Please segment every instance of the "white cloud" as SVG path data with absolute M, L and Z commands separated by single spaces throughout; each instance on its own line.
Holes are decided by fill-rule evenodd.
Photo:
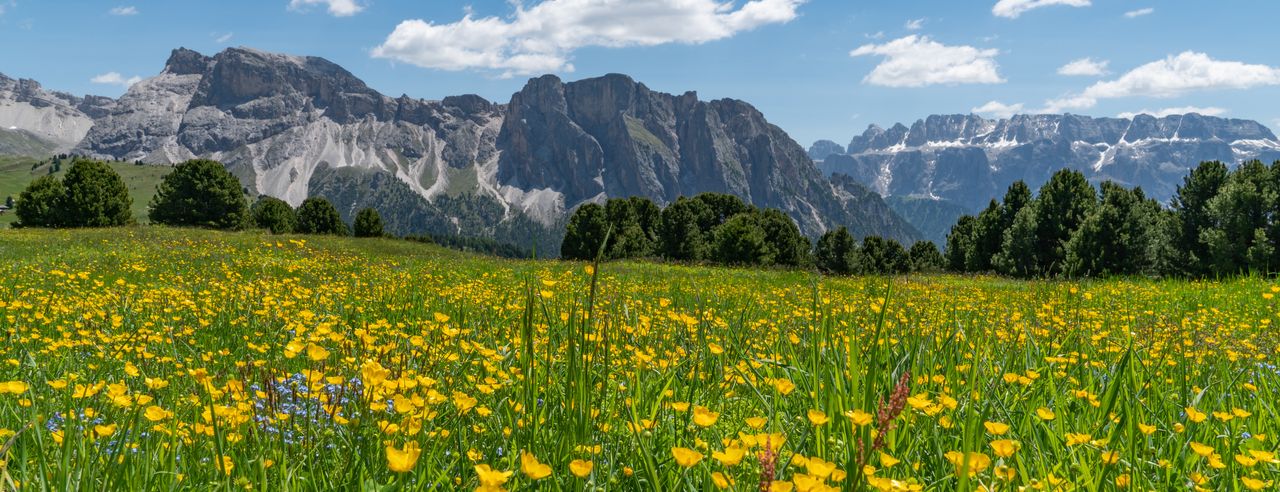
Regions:
M 1263 86 L 1280 85 L 1280 68 L 1239 62 L 1214 60 L 1205 54 L 1188 51 L 1140 66 L 1114 80 L 1098 82 L 1078 93 L 1047 101 L 1045 112 L 1054 113 L 1069 109 L 1086 109 L 1095 106 L 1100 99 L 1114 99 L 1138 96 L 1169 98 L 1200 90 L 1227 89 L 1246 89 Z
M 417 19 L 401 22 L 382 44 L 372 51 L 374 57 L 396 60 L 423 67 L 447 70 L 483 69 L 504 71 L 506 75 L 573 70 L 571 55 L 576 49 L 592 46 L 615 48 L 679 43 L 696 44 L 723 39 L 767 24 L 786 23 L 797 17 L 797 8 L 808 0 L 752 0 L 738 5 L 717 0 L 545 0 L 528 8 L 514 1 L 516 10 L 512 16 L 475 18 L 469 12 L 457 22 L 442 25 Z
M 224 44 L 228 42 L 233 38 L 234 34 L 233 32 L 229 32 L 224 34 L 219 35 L 215 33 L 216 39 L 215 37 L 215 42 L 219 44 Z
M 1196 113 L 1207 116 L 1219 116 L 1227 113 L 1227 110 L 1219 107 L 1206 107 L 1185 106 L 1181 107 L 1172 107 L 1155 110 L 1145 109 L 1133 112 L 1126 112 L 1116 115 L 1121 118 L 1132 118 L 1137 115 L 1142 114 L 1150 115 L 1159 118 L 1174 115 L 1180 115 L 1192 113 Z
M 1155 9 L 1153 8 L 1143 8 L 1124 13 L 1124 17 L 1130 19 L 1147 15 L 1154 13 Z
M 109 14 L 117 16 L 131 16 L 139 14 L 139 10 L 133 6 L 118 6 L 110 9 Z
M 864 38 L 865 37 L 869 39 L 877 40 L 884 39 L 885 35 L 884 31 L 878 31 L 870 34 L 864 34 Z
M 296 11 L 305 11 L 308 7 L 316 5 L 326 5 L 328 13 L 336 17 L 349 17 L 361 12 L 366 8 L 364 4 L 357 0 L 290 0 L 289 9 Z
M 1110 62 L 1106 60 L 1094 60 L 1091 58 L 1081 58 L 1073 61 L 1059 68 L 1057 73 L 1061 75 L 1074 76 L 1099 76 L 1108 74 L 1107 68 Z
M 920 30 L 923 26 L 925 22 L 926 18 L 920 18 L 918 19 L 912 19 L 907 21 L 904 26 L 906 30 Z
M 970 84 L 975 83 L 988 84 L 1001 83 L 1005 81 L 998 73 L 998 66 L 994 58 L 1000 52 L 995 49 L 980 49 L 969 46 L 947 46 L 932 40 L 926 36 L 911 35 L 881 44 L 870 44 L 859 47 L 849 54 L 854 57 L 865 56 L 883 56 L 884 60 L 864 78 L 864 82 L 875 85 L 894 87 L 920 87 L 938 84 Z
M 1007 104 L 992 100 L 983 105 L 971 109 L 971 113 L 994 116 L 998 118 L 1008 118 L 1024 111 L 1024 107 L 1023 103 Z
M 109 85 L 118 85 L 127 88 L 141 81 L 142 77 L 134 76 L 126 79 L 119 72 L 109 72 L 94 77 L 91 79 L 91 83 Z
M 1076 7 L 1087 7 L 1091 5 L 1091 0 L 1000 0 L 992 7 L 992 12 L 995 16 L 1015 19 L 1026 12 L 1038 8 L 1057 5 L 1062 5 Z

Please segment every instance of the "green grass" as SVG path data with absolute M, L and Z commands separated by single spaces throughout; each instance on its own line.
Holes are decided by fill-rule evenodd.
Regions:
M 163 177 L 173 169 L 168 166 L 139 165 L 129 162 L 109 162 L 108 164 L 120 175 L 128 188 L 132 203 L 132 214 L 139 223 L 146 223 L 147 207 Z M 16 200 L 20 192 L 32 181 L 41 176 L 48 175 L 53 161 L 22 157 L 0 157 L 0 199 L 11 195 Z M 16 220 L 16 216 L 11 212 L 0 216 L 0 228 L 6 228 Z M 70 160 L 63 160 L 60 169 L 55 175 L 61 177 L 70 167 Z M 33 164 L 39 164 L 37 168 L 32 168 Z
M 32 156 L 52 154 L 56 149 L 56 145 L 47 142 L 23 130 L 12 130 L 0 128 L 0 154 L 10 156 Z
M 761 458 L 767 442 L 777 449 L 774 479 L 804 490 L 924 489 L 943 490 L 1188 490 L 1194 482 L 1205 490 L 1273 489 L 1280 477 L 1277 461 L 1280 308 L 1272 280 L 1026 282 L 990 277 L 825 278 L 805 272 L 736 270 L 625 262 L 602 264 L 496 260 L 403 241 L 224 233 L 141 226 L 111 230 L 0 230 L 0 483 L 40 490 L 496 490 L 672 490 L 757 489 L 769 458 Z M 527 452 L 550 469 L 543 471 L 520 457 Z
M 445 192 L 448 196 L 455 197 L 470 193 L 474 193 L 478 185 L 478 177 L 475 167 L 458 168 L 446 167 L 446 174 L 448 181 L 448 185 Z

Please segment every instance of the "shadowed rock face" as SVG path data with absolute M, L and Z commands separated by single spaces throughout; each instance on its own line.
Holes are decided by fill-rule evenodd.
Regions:
M 179 48 L 172 51 L 170 57 L 166 63 L 165 70 L 166 72 L 177 75 L 203 75 L 209 68 L 212 63 L 212 59 L 192 50 L 184 48 Z
M 852 139 L 844 154 L 825 158 L 821 168 L 828 173 L 845 173 L 885 196 L 922 197 L 953 202 L 971 210 L 981 208 L 992 198 L 998 198 L 1012 181 L 1022 179 L 1034 188 L 1045 182 L 1057 169 L 1072 168 L 1082 172 L 1095 183 L 1110 179 L 1131 186 L 1142 186 L 1149 196 L 1167 201 L 1188 171 L 1203 160 L 1218 160 L 1235 164 L 1248 159 L 1280 160 L 1280 143 L 1271 131 L 1257 122 L 1189 114 L 1158 118 L 1142 114 L 1131 118 L 1093 118 L 1068 114 L 1064 115 L 1018 115 L 1009 119 L 989 120 L 973 115 L 933 115 L 909 127 L 899 124 L 887 130 L 874 126 Z
M 610 197 L 645 196 L 665 205 L 679 196 L 711 191 L 735 194 L 758 206 L 778 208 L 792 216 L 806 233 L 815 235 L 839 225 L 853 225 L 853 214 L 887 213 L 884 222 L 860 221 L 856 234 L 884 234 L 904 240 L 914 239 L 914 232 L 894 216 L 874 195 L 858 193 L 841 199 L 799 145 L 747 103 L 735 100 L 699 101 L 692 91 L 679 96 L 652 91 L 626 76 L 615 75 L 566 83 L 551 75 L 532 80 L 512 98 L 498 143 L 502 153 L 497 176 L 501 184 L 523 189 L 553 189 L 562 193 L 567 204 Z
M 665 205 L 682 195 L 710 192 L 732 193 L 758 206 L 779 208 L 795 219 L 803 231 L 813 236 L 843 224 L 859 235 L 877 234 L 909 242 L 919 235 L 876 196 L 854 181 L 837 184 L 825 178 L 802 148 L 749 104 L 734 100 L 700 101 L 692 91 L 678 96 L 656 92 L 622 74 L 566 83 L 551 75 L 533 79 L 504 106 L 474 95 L 451 96 L 438 101 L 381 95 L 342 67 L 321 58 L 284 55 L 236 47 L 209 57 L 182 47 L 173 51 L 161 74 L 134 85 L 119 99 L 68 99 L 60 104 L 87 123 L 74 148 L 75 153 L 167 165 L 198 157 L 220 160 L 251 189 L 299 205 L 319 182 L 327 190 L 375 190 L 387 187 L 347 186 L 336 182 L 356 176 L 373 183 L 368 173 L 383 173 L 432 204 L 443 196 L 473 195 L 503 211 L 500 220 L 527 219 L 555 228 L 575 206 L 612 197 L 645 196 Z M 0 82 L 12 94 L 34 93 L 28 82 Z M 482 235 L 494 224 L 480 224 L 481 231 L 460 231 Z M 40 97 L 14 96 L 37 102 Z M 335 172 L 346 167 L 360 172 Z

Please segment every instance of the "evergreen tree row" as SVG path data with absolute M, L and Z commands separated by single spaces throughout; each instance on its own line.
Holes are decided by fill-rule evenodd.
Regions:
M 643 197 L 608 199 L 604 205 L 591 203 L 580 206 L 570 217 L 561 251 L 562 258 L 589 260 L 602 253 L 602 259 L 659 258 L 672 261 L 751 266 L 817 267 L 826 272 L 836 274 L 871 274 L 942 269 L 942 255 L 931 242 L 916 243 L 909 252 L 895 241 L 872 236 L 859 245 L 848 230 L 842 227 L 823 235 L 815 248 L 786 214 L 776 209 L 761 209 L 748 204 L 732 194 L 704 193 L 691 197 L 680 197 L 664 209 Z
M 305 200 L 296 211 L 281 199 L 263 196 L 250 208 L 239 182 L 220 162 L 198 159 L 178 164 L 160 183 L 148 209 L 148 218 L 153 223 L 173 226 L 233 230 L 257 226 L 277 234 L 291 233 L 348 235 L 352 232 L 331 203 L 323 198 L 313 197 Z M 18 221 L 14 227 L 104 227 L 124 225 L 132 222 L 130 211 L 132 202 L 123 179 L 105 162 L 76 158 L 63 180 L 53 176 L 43 176 L 33 181 L 20 195 L 14 206 Z M 378 237 L 384 235 L 381 218 L 374 209 L 363 209 L 355 217 L 353 230 L 356 237 Z
M 810 263 L 809 242 L 790 218 L 778 210 L 755 208 L 732 194 L 704 193 L 691 198 L 681 197 L 664 210 L 646 198 L 609 199 L 604 205 L 590 203 L 580 206 L 569 219 L 560 255 L 567 259 L 593 259 L 602 251 L 604 259 L 656 257 L 677 261 L 763 266 L 802 266 Z
M 1168 208 L 1147 197 L 1140 187 L 1129 189 L 1108 180 L 1095 189 L 1080 172 L 1066 169 L 1056 172 L 1035 197 L 1021 180 L 1010 186 L 1002 201 L 993 201 L 981 214 L 962 216 L 948 234 L 945 255 L 947 269 L 958 272 L 996 272 L 1020 277 L 1137 275 L 1160 276 L 1228 276 L 1252 271 L 1263 273 L 1280 271 L 1280 162 L 1268 166 L 1259 161 L 1245 162 L 1233 171 L 1220 161 L 1203 162 L 1186 176 Z
M 918 241 L 908 250 L 895 240 L 872 236 L 865 237 L 859 245 L 850 232 L 843 226 L 826 233 L 818 240 L 814 253 L 816 265 L 824 273 L 844 275 L 900 274 L 910 272 L 932 272 L 941 271 L 945 266 L 944 258 L 936 246 L 931 241 Z

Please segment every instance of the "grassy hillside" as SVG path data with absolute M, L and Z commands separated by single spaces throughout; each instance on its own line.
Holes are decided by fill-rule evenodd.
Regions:
M 40 156 L 53 154 L 58 147 L 24 130 L 0 128 L 0 155 L 9 156 Z
M 130 162 L 110 162 L 109 164 L 124 180 L 133 201 L 132 209 L 134 217 L 140 222 L 146 222 L 147 207 L 161 180 L 173 168 L 166 166 L 136 165 Z M 70 168 L 70 161 L 43 160 L 24 157 L 0 157 L 0 201 L 10 195 L 16 200 L 20 192 L 33 180 L 44 175 L 48 175 L 56 161 L 59 165 L 59 171 L 54 175 L 61 176 Z M 11 212 L 0 216 L 0 228 L 6 228 L 17 219 Z
M 580 263 L 495 260 L 404 241 L 225 233 L 142 226 L 112 230 L 0 232 L 0 435 L 9 445 L 0 476 L 36 490 L 256 489 L 261 490 L 583 490 L 753 490 L 772 479 L 775 490 L 1185 490 L 1192 481 L 1205 490 L 1267 489 L 1280 479 L 1276 456 L 1280 308 L 1272 282 L 1255 277 L 1219 283 L 1167 281 L 1021 282 L 989 277 L 821 278 L 812 274 L 618 263 L 593 268 Z

